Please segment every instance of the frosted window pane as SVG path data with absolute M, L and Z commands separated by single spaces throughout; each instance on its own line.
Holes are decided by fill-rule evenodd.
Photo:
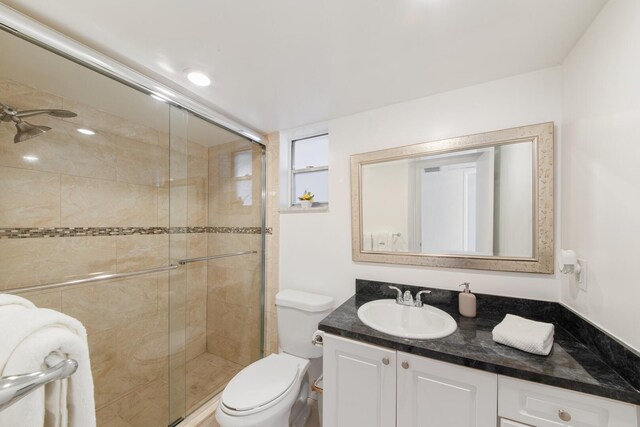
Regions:
M 316 137 L 294 141 L 294 147 L 293 148 L 294 156 L 293 169 L 301 169 L 312 166 L 313 167 L 324 166 L 328 166 L 328 134 Z
M 297 197 L 302 195 L 305 190 L 310 191 L 314 196 L 314 202 L 319 203 L 328 203 L 328 171 L 319 171 L 315 172 L 307 172 L 294 174 L 294 198 L 293 203 L 299 203 Z
M 234 177 L 243 177 L 252 175 L 252 151 L 248 150 L 234 153 L 234 158 L 233 162 L 234 168 Z
M 236 181 L 235 185 L 236 189 L 236 196 L 239 202 L 244 206 L 252 206 L 252 180 L 242 180 L 240 181 Z

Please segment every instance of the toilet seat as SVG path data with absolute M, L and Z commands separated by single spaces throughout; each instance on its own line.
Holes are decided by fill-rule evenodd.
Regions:
M 279 354 L 273 354 L 251 364 L 238 373 L 229 383 L 223 392 L 221 399 L 221 409 L 229 415 L 238 416 L 248 415 L 265 410 L 283 400 L 291 391 L 294 385 L 298 384 L 301 373 L 300 359 L 291 356 Z

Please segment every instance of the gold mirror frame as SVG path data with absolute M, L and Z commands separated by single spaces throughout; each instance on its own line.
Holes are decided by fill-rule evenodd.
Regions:
M 554 122 L 539 124 L 441 140 L 358 154 L 351 156 L 352 254 L 352 261 L 425 266 L 443 268 L 459 268 L 549 274 L 554 274 Z M 500 145 L 520 141 L 534 141 L 534 194 L 533 239 L 534 245 L 532 258 L 522 258 L 491 256 L 432 254 L 367 251 L 362 250 L 362 169 L 364 165 L 427 155 Z

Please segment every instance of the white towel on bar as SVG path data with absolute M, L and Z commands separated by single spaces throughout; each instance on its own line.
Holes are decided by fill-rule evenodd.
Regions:
M 40 309 L 23 304 L 3 304 L 1 301 L 7 301 L 6 295 L 0 295 L 0 377 L 28 373 L 47 369 L 45 358 L 54 363 L 68 357 L 78 361 L 78 370 L 68 379 L 51 383 L 45 387 L 37 389 L 13 405 L 0 412 L 0 426 L 41 427 L 96 427 L 95 407 L 88 346 L 86 332 L 81 323 L 70 316 L 48 309 Z
M 554 334 L 554 325 L 549 323 L 540 322 L 534 321 L 510 314 L 507 314 L 502 322 L 494 328 L 492 333 L 494 341 L 506 345 L 531 353 L 541 355 L 548 355 L 552 349 Z
M 17 306 L 27 308 L 36 308 L 36 306 L 30 301 L 24 298 L 15 295 L 7 294 L 0 294 L 0 309 L 4 308 L 2 307 Z

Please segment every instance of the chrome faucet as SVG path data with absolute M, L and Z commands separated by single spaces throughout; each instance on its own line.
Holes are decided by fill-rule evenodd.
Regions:
M 403 295 L 401 290 L 394 286 L 389 286 L 389 289 L 395 290 L 397 293 L 396 299 L 396 303 L 407 306 L 418 307 L 422 307 L 423 303 L 421 299 L 421 294 L 428 294 L 432 291 L 427 290 L 423 290 L 417 293 L 415 299 L 413 297 L 410 291 L 406 290 Z
M 423 305 L 423 303 L 421 297 L 422 294 L 429 294 L 432 292 L 429 290 L 422 290 L 417 293 L 415 299 L 415 306 L 418 307 L 422 307 Z

